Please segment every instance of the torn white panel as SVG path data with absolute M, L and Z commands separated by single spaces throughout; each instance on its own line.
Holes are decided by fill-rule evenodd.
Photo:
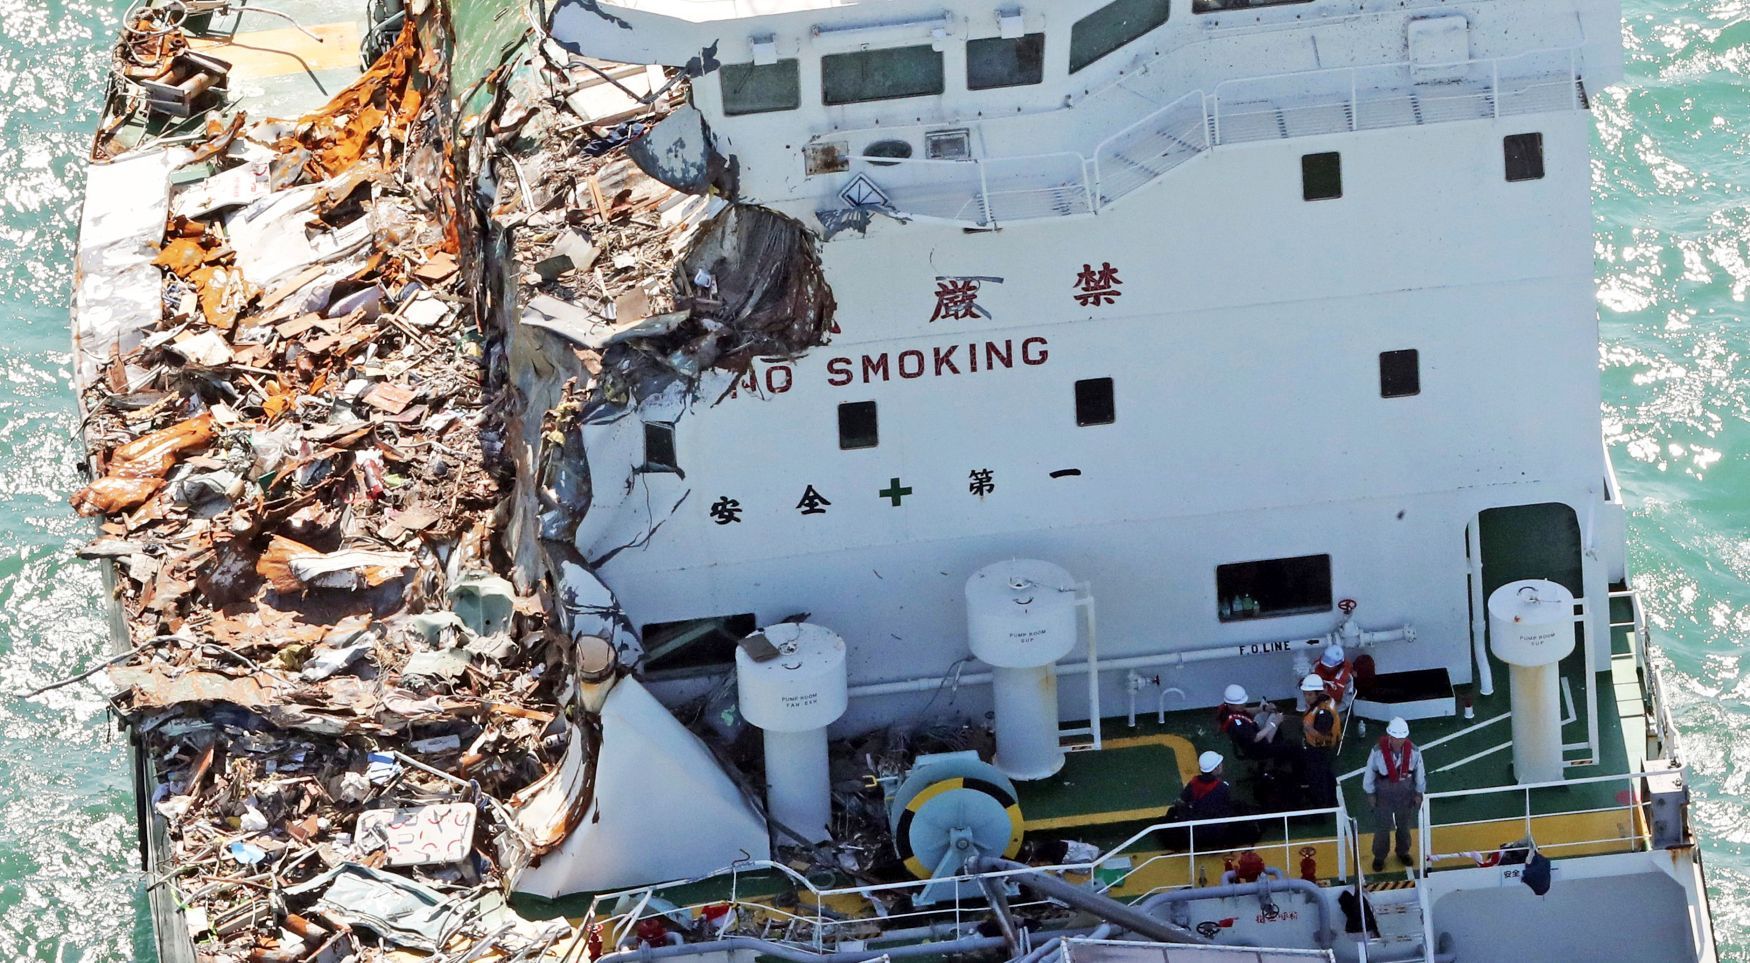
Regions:
M 77 255 L 77 285 L 74 298 L 75 340 L 79 358 L 78 380 L 83 384 L 93 380 L 101 363 L 138 345 L 144 333 L 155 327 L 161 318 L 161 271 L 152 264 L 162 240 L 168 209 L 169 172 L 189 158 L 188 150 L 176 149 L 135 154 L 109 164 L 89 164 Z
M 341 177 L 325 182 L 291 188 L 268 195 L 226 217 L 225 223 L 237 263 L 250 283 L 266 288 L 311 265 L 336 260 L 363 246 L 371 239 L 370 218 L 362 216 L 334 230 L 317 220 L 312 208 L 319 195 L 341 183 Z
M 466 803 L 452 803 L 388 810 L 368 810 L 359 815 L 354 836 L 367 852 L 384 849 L 388 866 L 426 865 L 457 862 L 465 858 L 471 850 L 477 816 L 476 806 Z
M 269 162 L 265 159 L 252 161 L 219 173 L 181 189 L 172 200 L 171 209 L 177 215 L 190 218 L 196 218 L 221 208 L 247 204 L 266 196 L 271 191 Z
M 589 569 L 574 562 L 564 561 L 559 564 L 560 581 L 557 601 L 565 613 L 565 627 L 573 640 L 590 637 L 606 640 L 613 646 L 622 665 L 635 665 L 644 657 L 642 644 L 632 631 L 611 590 Z
M 764 822 L 725 774 L 704 744 L 685 728 L 635 679 L 625 678 L 616 683 L 601 711 L 601 741 L 589 809 L 562 844 L 514 881 L 514 891 L 549 897 L 706 875 L 739 860 L 770 858 L 769 840 Z M 530 837 L 544 837 L 584 787 L 586 762 L 580 739 L 574 739 L 557 776 L 528 797 L 518 813 L 518 823 Z

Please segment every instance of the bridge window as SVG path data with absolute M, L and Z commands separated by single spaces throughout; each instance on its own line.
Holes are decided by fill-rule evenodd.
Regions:
M 942 94 L 945 88 L 943 54 L 926 45 L 908 47 L 870 50 L 823 56 L 821 61 L 823 104 L 835 105 Z
M 1302 155 L 1303 197 L 1306 201 L 1342 198 L 1342 184 L 1340 154 L 1335 151 Z
M 1305 556 L 1219 565 L 1216 571 L 1219 620 L 1225 622 L 1329 611 L 1333 607 L 1330 555 Z
M 1070 72 L 1075 73 L 1165 23 L 1169 16 L 1170 0 L 1117 0 L 1076 21 L 1072 28 L 1070 48 Z
M 1272 6 L 1311 2 L 1311 0 L 1194 0 L 1193 13 L 1200 14 Z
M 839 440 L 842 451 L 877 447 L 879 438 L 876 402 L 871 401 L 841 403 L 838 407 Z
M 1076 421 L 1078 426 L 1089 426 L 1110 424 L 1115 422 L 1115 410 L 1113 378 L 1101 378 L 1078 380 L 1075 384 Z
M 973 39 L 966 44 L 967 62 L 967 87 L 971 90 L 978 90 L 1038 84 L 1043 81 L 1045 34 L 1037 33 L 1011 39 L 999 38 Z
M 1545 174 L 1542 137 L 1540 131 L 1506 136 L 1503 142 L 1506 180 L 1510 182 L 1539 179 L 1543 178 Z
M 1379 354 L 1380 392 L 1382 397 L 1389 398 L 1413 396 L 1419 394 L 1419 357 L 1416 348 L 1383 352 Z
M 728 115 L 739 115 L 797 109 L 800 104 L 800 86 L 798 60 L 785 59 L 769 65 L 743 64 L 725 64 L 720 71 L 720 84 L 724 113 Z

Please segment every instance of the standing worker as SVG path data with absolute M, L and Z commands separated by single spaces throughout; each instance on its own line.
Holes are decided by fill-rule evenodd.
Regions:
M 1337 705 L 1327 692 L 1324 681 L 1318 674 L 1307 674 L 1300 686 L 1308 705 L 1302 717 L 1301 781 L 1309 790 L 1311 802 L 1318 808 L 1335 807 L 1337 790 L 1334 772 L 1334 760 L 1343 732 L 1342 718 Z
M 1385 734 L 1371 752 L 1363 775 L 1363 788 L 1376 821 L 1372 847 L 1374 872 L 1382 871 L 1395 826 L 1397 860 L 1408 866 L 1412 864 L 1410 831 L 1416 821 L 1425 790 L 1425 777 L 1421 751 L 1408 740 L 1409 732 L 1406 720 L 1396 716 L 1389 723 Z

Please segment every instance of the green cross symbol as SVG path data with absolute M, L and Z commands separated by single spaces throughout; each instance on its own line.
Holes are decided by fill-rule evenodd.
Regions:
M 913 493 L 912 487 L 901 487 L 900 478 L 892 477 L 889 488 L 878 493 L 879 497 L 890 498 L 892 507 L 901 507 L 902 498 Z

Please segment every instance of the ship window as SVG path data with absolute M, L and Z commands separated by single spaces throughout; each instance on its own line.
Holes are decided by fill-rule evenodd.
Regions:
M 869 50 L 823 56 L 821 61 L 823 104 L 834 105 L 941 94 L 945 86 L 942 54 L 927 45 Z
M 1545 176 L 1542 135 L 1539 131 L 1506 136 L 1503 141 L 1506 180 L 1510 182 L 1540 179 Z
M 730 116 L 795 109 L 800 106 L 800 85 L 798 60 L 784 59 L 771 64 L 724 64 L 720 71 L 720 86 L 724 113 Z
M 1070 47 L 1070 72 L 1075 73 L 1165 23 L 1169 16 L 1170 0 L 1117 0 L 1076 21 L 1072 28 Z
M 1335 151 L 1302 155 L 1303 198 L 1308 201 L 1341 198 L 1342 187 L 1340 154 Z
M 840 448 L 846 450 L 872 448 L 878 445 L 877 405 L 874 401 L 842 402 L 838 407 L 839 439 Z
M 1216 573 L 1219 620 L 1225 622 L 1328 611 L 1333 607 L 1330 555 L 1305 556 L 1218 565 Z
M 1380 393 L 1383 398 L 1405 397 L 1419 394 L 1419 357 L 1416 348 L 1381 352 L 1379 358 Z
M 640 632 L 645 654 L 642 666 L 647 671 L 653 671 L 723 667 L 733 664 L 735 651 L 739 641 L 758 629 L 756 617 L 752 612 L 738 614 L 645 624 Z
M 1260 7 L 1310 2 L 1312 0 L 1194 0 L 1193 7 L 1193 13 L 1199 14 Z
M 678 472 L 675 439 L 675 429 L 673 423 L 647 422 L 644 425 L 644 445 L 645 455 L 642 470 L 649 472 Z
M 1078 426 L 1088 426 L 1110 424 L 1115 421 L 1115 410 L 1113 378 L 1101 378 L 1078 380 L 1075 384 L 1076 421 Z
M 988 38 L 971 40 L 966 44 L 968 90 L 978 90 L 1038 84 L 1043 80 L 1045 34 L 1037 33 L 1015 38 Z

